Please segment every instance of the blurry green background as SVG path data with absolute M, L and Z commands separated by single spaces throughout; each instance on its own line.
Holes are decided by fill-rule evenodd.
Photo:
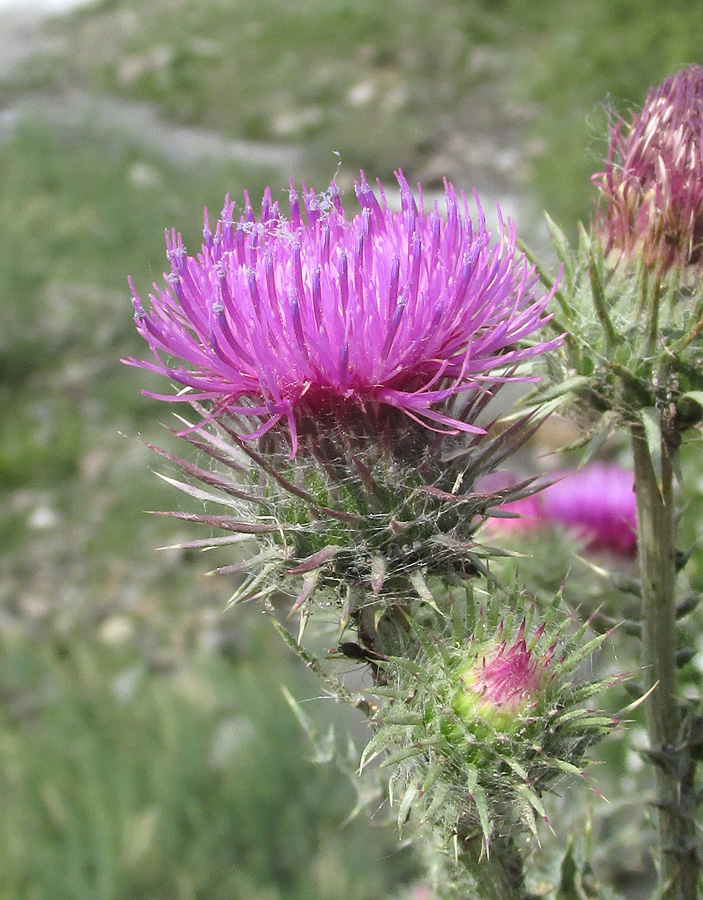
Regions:
M 170 408 L 140 395 L 158 382 L 119 361 L 144 352 L 133 330 L 127 275 L 145 295 L 164 268 L 163 228 L 179 228 L 191 252 L 198 248 L 203 206 L 219 212 L 226 191 L 239 200 L 245 187 L 255 203 L 266 183 L 282 198 L 290 177 L 322 190 L 334 175 L 347 193 L 359 169 L 389 185 L 396 167 L 429 190 L 440 189 L 443 175 L 468 192 L 476 185 L 487 207 L 500 198 L 527 240 L 543 243 L 542 207 L 574 234 L 576 220 L 590 215 L 590 174 L 602 167 L 608 111 L 642 103 L 648 87 L 688 62 L 703 61 L 703 2 L 627 0 L 299 0 L 107 0 L 52 20 L 1 12 L 0 29 L 0 821 L 0 900 L 152 900 L 338 900 L 398 896 L 417 875 L 393 828 L 361 818 L 343 825 L 356 799 L 349 781 L 333 767 L 311 762 L 312 750 L 280 694 L 283 681 L 301 701 L 318 697 L 320 689 L 282 649 L 254 610 L 223 611 L 233 584 L 204 576 L 215 558 L 156 548 L 200 535 L 195 528 L 144 513 L 186 504 L 152 474 L 158 463 L 145 442 L 178 448 L 169 431 Z M 323 730 L 332 711 L 340 734 L 361 731 L 355 717 L 321 699 L 304 706 Z M 696 504 L 689 511 L 689 532 L 698 537 Z

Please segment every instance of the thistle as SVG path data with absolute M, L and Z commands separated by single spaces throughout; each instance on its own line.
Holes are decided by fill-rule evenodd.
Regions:
M 267 190 L 258 222 L 249 203 L 237 224 L 229 199 L 213 234 L 205 224 L 205 242 L 198 257 L 188 257 L 179 235 L 166 235 L 171 269 L 164 288 L 155 286 L 149 313 L 134 293 L 136 326 L 152 348 L 155 360 L 127 362 L 165 374 L 184 389 L 161 399 L 191 403 L 197 418 L 184 421 L 182 436 L 217 461 L 219 472 L 174 459 L 188 475 L 217 490 L 204 491 L 178 481 L 185 491 L 229 508 L 228 516 L 196 515 L 188 517 L 232 531 L 232 543 L 257 538 L 260 550 L 220 571 L 248 573 L 234 600 L 268 596 L 284 587 L 294 597 L 293 607 L 307 613 L 320 590 L 332 596 L 345 622 L 358 620 L 360 608 L 397 602 L 408 594 L 427 596 L 426 579 L 437 573 L 456 581 L 485 570 L 485 552 L 472 538 L 483 514 L 502 499 L 474 490 L 477 477 L 499 465 L 535 423 L 524 420 L 487 439 L 490 400 L 505 382 L 531 378 L 517 367 L 560 343 L 560 338 L 535 342 L 533 333 L 549 321 L 549 292 L 540 292 L 538 273 L 517 250 L 514 225 L 501 223 L 497 241 L 490 236 L 479 204 L 477 225 L 471 220 L 466 199 L 446 184 L 444 217 L 436 203 L 426 215 L 400 172 L 401 210 L 393 213 L 382 193 L 379 201 L 363 176 L 355 188 L 361 211 L 348 220 L 335 185 L 323 196 L 303 188 L 303 218 L 298 194 L 290 188 L 290 217 L 285 220 Z M 374 627 L 364 637 L 369 650 L 377 650 Z
M 289 219 L 284 219 L 267 189 L 258 223 L 247 198 L 245 214 L 234 223 L 234 203 L 227 199 L 213 236 L 205 213 L 204 244 L 198 257 L 188 257 L 179 234 L 166 235 L 171 268 L 165 289 L 155 285 L 149 313 L 134 292 L 136 327 L 154 352 L 155 362 L 129 362 L 161 373 L 188 390 L 159 399 L 209 401 L 213 418 L 240 416 L 255 424 L 240 434 L 247 441 L 262 435 L 284 420 L 288 423 L 291 456 L 297 453 L 298 432 L 328 413 L 360 414 L 374 421 L 387 410 L 399 410 L 413 421 L 451 433 L 483 431 L 459 413 L 444 412 L 437 407 L 454 398 L 490 389 L 503 381 L 518 379 L 514 367 L 560 342 L 528 343 L 528 339 L 550 319 L 544 312 L 551 294 L 539 291 L 536 271 L 517 251 L 514 225 L 501 223 L 498 242 L 492 241 L 479 202 L 477 226 L 472 223 L 466 199 L 446 183 L 446 214 L 443 218 L 436 203 L 427 215 L 418 205 L 402 173 L 398 172 L 402 211 L 392 213 L 381 190 L 380 203 L 363 175 L 355 188 L 361 211 L 349 221 L 334 181 L 324 196 L 302 188 L 306 219 L 301 218 L 299 196 L 291 185 Z M 175 366 L 162 359 L 162 353 L 185 362 Z
M 539 621 L 534 605 L 515 588 L 507 594 L 495 591 L 484 610 L 476 611 L 474 597 L 438 597 L 433 628 L 414 626 L 415 652 L 381 664 L 388 686 L 375 689 L 382 699 L 378 729 L 365 752 L 364 763 L 381 752 L 388 754 L 380 764 L 399 768 L 392 782 L 401 826 L 439 820 L 444 841 L 465 850 L 474 840 L 489 854 L 493 840 L 503 847 L 525 829 L 536 834 L 535 819 L 547 817 L 540 797 L 546 788 L 564 775 L 583 775 L 581 767 L 587 747 L 614 724 L 611 718 L 595 713 L 583 704 L 611 682 L 583 680 L 583 662 L 601 645 L 604 635 L 587 639 L 588 622 L 576 628 L 572 617 L 558 616 L 559 596 Z
M 562 470 L 551 473 L 545 486 L 529 496 L 505 504 L 490 512 L 485 526 L 492 535 L 513 531 L 526 534 L 551 526 L 563 526 L 588 548 L 607 550 L 617 555 L 632 556 L 636 546 L 636 502 L 633 485 L 634 473 L 617 465 L 597 462 L 588 464 L 577 470 Z M 517 485 L 517 478 L 506 472 L 488 480 L 487 486 Z
M 611 130 L 606 170 L 593 176 L 593 181 L 599 188 L 603 202 L 598 224 L 606 236 L 606 250 L 630 257 L 641 253 L 648 265 L 660 268 L 695 265 L 700 262 L 703 234 L 703 66 L 693 65 L 664 80 L 662 84 L 650 90 L 642 110 L 631 114 L 631 120 L 617 119 Z
M 164 287 L 155 286 L 148 312 L 133 290 L 136 323 L 155 359 L 127 362 L 169 376 L 181 389 L 159 399 L 189 403 L 195 417 L 181 417 L 181 436 L 210 460 L 202 467 L 158 450 L 185 473 L 186 479 L 166 479 L 198 500 L 225 508 L 223 513 L 167 513 L 229 533 L 180 545 L 205 548 L 225 544 L 239 550 L 238 559 L 216 571 L 243 576 L 231 602 L 260 599 L 282 637 L 334 692 L 368 713 L 379 730 L 366 752 L 385 747 L 398 766 L 393 781 L 408 787 L 401 805 L 402 819 L 420 793 L 430 800 L 426 813 L 468 846 L 471 829 L 478 828 L 480 848 L 497 847 L 517 827 L 533 827 L 543 787 L 557 775 L 575 771 L 585 745 L 610 722 L 571 708 L 596 690 L 592 685 L 576 688 L 567 675 L 596 644 L 558 654 L 561 679 L 553 672 L 562 626 L 533 628 L 533 610 L 514 635 L 512 613 L 498 629 L 494 616 L 477 618 L 469 583 L 477 575 L 498 591 L 488 561 L 503 552 L 476 539 L 477 528 L 499 506 L 528 496 L 535 488 L 533 478 L 492 492 L 478 480 L 497 469 L 539 424 L 540 413 L 529 413 L 495 428 L 490 404 L 504 383 L 534 380 L 523 365 L 562 343 L 561 336 L 540 342 L 535 332 L 551 320 L 545 308 L 554 291 L 539 288 L 540 274 L 516 248 L 515 226 L 501 220 L 496 240 L 488 230 L 479 203 L 477 223 L 471 220 L 466 199 L 446 183 L 444 216 L 436 203 L 427 214 L 398 172 L 402 209 L 394 213 L 380 190 L 380 201 L 362 176 L 355 188 L 361 211 L 348 220 L 335 185 L 321 197 L 303 188 L 303 216 L 298 194 L 290 188 L 290 217 L 285 220 L 267 190 L 258 222 L 248 201 L 238 224 L 229 199 L 213 234 L 205 218 L 205 241 L 198 257 L 188 257 L 179 235 L 166 235 L 171 268 Z M 302 644 L 306 622 L 319 607 L 335 619 L 337 647 L 323 660 Z M 371 673 L 375 693 L 351 692 L 331 669 L 339 655 L 362 661 Z M 300 627 L 296 638 L 274 614 L 272 598 L 290 594 L 289 614 L 299 612 Z M 467 595 L 464 611 L 453 604 L 453 590 Z M 517 597 L 499 596 L 504 608 L 516 608 Z
M 683 433 L 703 420 L 703 369 L 701 351 L 703 324 L 703 289 L 700 278 L 701 244 L 703 237 L 703 67 L 690 66 L 651 90 L 641 112 L 633 112 L 629 124 L 618 120 L 612 129 L 606 170 L 593 177 L 602 195 L 590 234 L 582 228 L 578 250 L 572 251 L 563 232 L 551 225 L 555 246 L 563 265 L 564 278 L 555 296 L 561 307 L 561 326 L 569 332 L 560 368 L 552 367 L 557 392 L 575 394 L 574 410 L 588 423 L 595 447 L 621 424 L 629 428 L 634 467 L 641 608 L 636 630 L 642 636 L 642 666 L 648 698 L 646 708 L 651 758 L 657 763 L 655 771 L 659 837 L 660 895 L 675 898 L 696 896 L 699 868 L 695 817 L 688 812 L 698 803 L 695 788 L 696 749 L 687 733 L 688 710 L 680 694 L 677 667 L 678 643 L 677 624 L 677 579 L 680 557 L 676 545 L 676 509 L 674 479 Z M 663 763 L 664 754 L 672 751 L 672 758 Z
M 608 550 L 617 555 L 632 556 L 636 547 L 636 503 L 633 472 L 615 464 L 591 463 L 578 470 L 555 473 L 555 481 L 536 497 L 543 519 L 556 525 L 563 525 L 577 536 L 588 548 Z

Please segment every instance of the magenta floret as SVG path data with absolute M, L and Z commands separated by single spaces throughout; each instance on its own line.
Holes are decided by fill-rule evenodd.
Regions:
M 244 437 L 260 436 L 282 419 L 287 420 L 295 452 L 297 427 L 306 416 L 347 404 L 369 412 L 382 406 L 396 408 L 424 425 L 453 433 L 482 430 L 442 409 L 442 404 L 467 390 L 482 389 L 515 377 L 514 368 L 520 363 L 559 344 L 559 338 L 537 344 L 527 340 L 550 318 L 544 312 L 551 295 L 542 291 L 536 271 L 517 250 L 514 224 L 501 222 L 498 240 L 492 241 L 479 202 L 476 225 L 470 217 L 466 198 L 445 182 L 446 210 L 442 216 L 437 204 L 425 215 L 421 194 L 419 205 L 400 171 L 401 210 L 391 210 L 379 185 L 380 201 L 362 174 L 355 188 L 361 211 L 347 219 L 335 183 L 321 196 L 303 187 L 304 218 L 297 193 L 291 185 L 289 218 L 284 218 L 267 188 L 258 221 L 246 197 L 245 214 L 235 222 L 235 205 L 228 198 L 213 235 L 205 215 L 204 243 L 197 257 L 188 256 L 179 235 L 166 233 L 170 267 L 165 287 L 156 286 L 147 312 L 133 288 L 136 326 L 155 354 L 155 361 L 127 361 L 163 374 L 187 390 L 159 399 L 210 401 L 214 416 L 228 413 L 253 417 L 254 427 Z

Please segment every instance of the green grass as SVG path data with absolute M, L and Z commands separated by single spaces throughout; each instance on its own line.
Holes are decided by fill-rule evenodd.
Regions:
M 208 653 L 192 653 L 187 664 L 155 670 L 142 657 L 118 647 L 81 640 L 45 640 L 40 648 L 19 634 L 5 635 L 0 646 L 4 709 L 0 719 L 0 789 L 4 800 L 0 831 L 1 898 L 36 900 L 111 900 L 197 898 L 212 900 L 307 900 L 311 897 L 340 900 L 350 893 L 369 900 L 390 891 L 392 879 L 412 874 L 409 858 L 395 850 L 393 830 L 378 828 L 370 836 L 367 823 L 358 820 L 342 828 L 354 800 L 352 787 L 332 767 L 308 762 L 305 739 L 278 689 L 282 680 L 309 691 L 288 663 L 269 663 L 264 672 L 256 659 L 271 652 L 261 641 L 251 647 L 251 662 L 236 664 Z M 340 717 L 318 703 L 314 717 Z
M 334 170 L 333 151 L 339 151 L 346 172 L 362 167 L 384 179 L 398 166 L 437 178 L 446 148 L 458 134 L 471 153 L 477 116 L 481 135 L 486 115 L 495 117 L 496 147 L 501 150 L 501 131 L 509 121 L 532 136 L 532 186 L 544 206 L 570 230 L 575 219 L 588 217 L 591 204 L 590 175 L 600 168 L 605 151 L 606 107 L 621 110 L 642 103 L 648 87 L 689 62 L 702 61 L 697 29 L 703 12 L 702 0 L 659 4 L 654 0 L 581 3 L 565 0 L 529 4 L 516 0 L 449 0 L 430 6 L 417 0 L 366 0 L 231 2 L 183 0 L 175 6 L 168 0 L 154 0 L 146 7 L 135 0 L 114 0 L 82 12 L 56 31 L 63 42 L 56 53 L 36 62 L 26 74 L 36 84 L 89 88 L 157 102 L 165 114 L 181 122 L 203 124 L 239 137 L 304 143 L 309 158 L 303 175 L 309 182 L 330 177 Z

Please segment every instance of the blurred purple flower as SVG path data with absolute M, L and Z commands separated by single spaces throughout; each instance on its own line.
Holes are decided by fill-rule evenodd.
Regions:
M 628 255 L 634 251 L 643 252 L 648 263 L 658 262 L 667 266 L 678 264 L 688 265 L 700 262 L 703 237 L 703 66 L 691 65 L 650 90 L 641 113 L 632 112 L 630 123 L 618 117 L 611 129 L 606 171 L 595 174 L 592 180 L 599 187 L 604 203 L 598 218 L 606 238 L 606 251 L 613 249 Z
M 634 553 L 636 546 L 636 499 L 633 487 L 634 479 L 633 473 L 614 464 L 594 463 L 577 470 L 561 473 L 561 477 L 538 495 L 541 516 L 551 523 L 564 525 L 574 532 L 592 548 L 610 550 L 616 553 L 626 555 Z
M 636 500 L 633 488 L 634 477 L 632 472 L 614 464 L 593 463 L 580 469 L 557 472 L 550 476 L 549 485 L 533 495 L 504 504 L 497 509 L 519 514 L 519 518 L 488 518 L 485 524 L 490 533 L 513 531 L 529 532 L 543 525 L 563 525 L 591 548 L 609 550 L 620 555 L 632 555 L 636 548 Z M 517 478 L 501 472 L 502 485 L 496 482 L 497 474 L 488 485 L 493 489 L 508 489 L 517 484 Z
M 293 455 L 297 445 L 297 423 L 330 409 L 348 405 L 369 413 L 391 406 L 431 429 L 479 433 L 483 430 L 440 407 L 442 403 L 469 390 L 484 389 L 517 377 L 513 369 L 520 363 L 561 343 L 559 338 L 540 343 L 527 340 L 551 318 L 544 313 L 551 294 L 541 292 L 538 273 L 517 250 L 514 224 L 501 222 L 498 240 L 492 241 L 479 204 L 477 225 L 470 220 L 466 198 L 445 182 L 446 214 L 441 216 L 437 204 L 425 215 L 420 192 L 419 207 L 402 173 L 398 171 L 402 211 L 392 212 L 379 185 L 380 203 L 363 175 L 355 190 L 362 211 L 347 220 L 335 182 L 324 196 L 303 188 L 304 220 L 301 216 L 298 195 L 290 186 L 290 219 L 284 219 L 267 188 L 257 222 L 246 194 L 246 213 L 235 223 L 234 204 L 228 197 L 213 236 L 205 214 L 204 244 L 198 257 L 188 257 L 180 235 L 166 233 L 170 268 L 165 289 L 156 285 L 148 312 L 133 289 L 137 329 L 152 348 L 156 361 L 126 361 L 165 375 L 188 390 L 158 399 L 211 401 L 213 416 L 229 413 L 254 417 L 254 428 L 242 437 L 259 437 L 283 418 L 289 424 Z

